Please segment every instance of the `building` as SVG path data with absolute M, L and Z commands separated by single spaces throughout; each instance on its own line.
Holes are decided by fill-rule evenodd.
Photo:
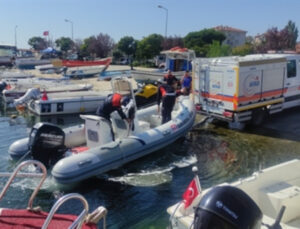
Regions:
M 227 26 L 219 26 L 212 28 L 214 29 L 225 34 L 226 38 L 223 42 L 222 44 L 224 44 L 234 47 L 240 46 L 245 44 L 246 39 L 246 35 L 247 31 L 242 30 L 234 28 Z

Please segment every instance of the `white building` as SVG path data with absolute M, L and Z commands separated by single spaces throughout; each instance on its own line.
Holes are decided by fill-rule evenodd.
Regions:
M 247 31 L 242 30 L 234 28 L 227 26 L 218 26 L 213 28 L 214 29 L 217 31 L 219 31 L 225 34 L 226 38 L 223 42 L 222 44 L 226 44 L 232 47 L 235 47 L 240 46 L 245 44 L 246 39 L 246 35 Z

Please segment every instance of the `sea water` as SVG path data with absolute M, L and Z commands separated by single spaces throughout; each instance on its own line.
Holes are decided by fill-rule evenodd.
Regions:
M 169 216 L 166 212 L 167 207 L 181 201 L 183 193 L 193 177 L 192 167 L 197 166 L 201 184 L 203 188 L 222 182 L 230 182 L 242 177 L 248 176 L 260 168 L 264 168 L 281 162 L 300 157 L 300 128 L 297 128 L 299 121 L 299 108 L 274 118 L 262 127 L 252 127 L 242 131 L 231 130 L 223 123 L 213 123 L 207 122 L 189 132 L 185 139 L 181 139 L 171 145 L 149 155 L 128 164 L 119 169 L 97 176 L 74 185 L 62 186 L 54 182 L 49 175 L 41 190 L 34 201 L 34 206 L 41 206 L 43 210 L 48 211 L 58 198 L 65 194 L 74 192 L 82 194 L 87 200 L 92 211 L 100 205 L 104 206 L 108 209 L 107 222 L 107 228 L 130 228 L 139 229 L 150 228 L 167 228 Z M 39 118 L 27 113 L 20 115 L 14 109 L 1 105 L 0 110 L 0 172 L 10 172 L 16 167 L 15 162 L 8 156 L 8 148 L 14 141 L 28 136 L 31 128 L 36 122 L 43 121 L 51 122 L 62 127 L 74 125 L 82 121 L 78 116 L 51 116 L 43 118 Z M 1 203 L 1 207 L 22 208 L 26 207 L 30 195 L 38 181 L 32 178 L 16 180 Z M 81 209 L 81 204 L 75 201 L 62 206 L 60 212 L 78 214 Z M 3 187 L 6 179 L 0 177 L 0 186 Z

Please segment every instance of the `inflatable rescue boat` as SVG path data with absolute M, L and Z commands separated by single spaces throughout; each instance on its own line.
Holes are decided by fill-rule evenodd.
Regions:
M 32 129 L 29 137 L 16 141 L 10 146 L 9 151 L 12 158 L 20 158 L 29 152 L 35 160 L 39 160 L 47 166 L 54 165 L 52 169 L 52 174 L 56 181 L 63 184 L 77 182 L 122 166 L 122 165 L 158 150 L 172 143 L 187 133 L 192 128 L 196 114 L 193 102 L 188 96 L 179 96 L 176 104 L 172 113 L 172 120 L 164 124 L 161 124 L 161 117 L 157 113 L 157 104 L 137 111 L 132 125 L 121 119 L 117 112 L 112 113 L 111 118 L 111 122 L 115 136 L 115 141 L 112 140 L 110 124 L 107 120 L 101 117 L 93 115 L 80 115 L 85 121 L 84 126 L 83 124 L 63 129 L 55 125 L 47 123 L 37 123 Z M 124 95 L 131 95 L 134 100 L 132 89 L 128 80 L 122 78 L 119 82 L 114 82 L 115 88 L 114 92 L 122 93 Z

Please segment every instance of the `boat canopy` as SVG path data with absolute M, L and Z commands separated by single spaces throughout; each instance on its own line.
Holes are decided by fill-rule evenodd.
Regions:
M 172 59 L 183 59 L 191 61 L 192 60 L 195 58 L 195 54 L 194 50 L 191 50 L 186 48 L 182 48 L 178 46 L 170 49 L 171 50 L 162 51 L 161 54 L 165 54 L 167 58 Z

